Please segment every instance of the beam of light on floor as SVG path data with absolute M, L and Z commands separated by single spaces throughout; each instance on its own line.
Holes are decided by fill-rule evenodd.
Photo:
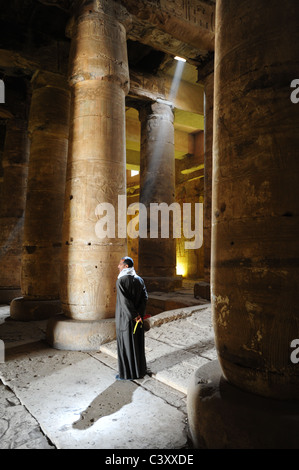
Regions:
M 105 417 L 115 414 L 123 409 L 125 413 L 125 407 L 133 402 L 133 395 L 136 389 L 138 389 L 138 385 L 133 382 L 129 381 L 120 382 L 116 381 L 100 393 L 85 410 L 81 412 L 80 418 L 72 424 L 73 429 L 77 429 L 83 431 L 93 426 L 96 422 Z

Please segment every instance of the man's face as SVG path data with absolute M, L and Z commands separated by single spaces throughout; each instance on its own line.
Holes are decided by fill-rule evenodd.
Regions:
M 120 273 L 123 269 L 128 267 L 128 265 L 126 264 L 124 264 L 124 260 L 122 259 L 121 259 L 118 266 L 119 271 Z

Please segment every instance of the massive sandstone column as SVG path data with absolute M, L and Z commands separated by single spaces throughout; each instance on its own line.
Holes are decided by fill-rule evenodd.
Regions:
M 2 163 L 4 172 L 0 206 L 0 303 L 8 303 L 20 293 L 21 265 L 22 246 L 24 223 L 24 216 L 26 197 L 26 187 L 28 171 L 29 147 L 29 142 L 27 132 L 27 121 L 19 118 L 12 118 L 7 121 L 4 150 Z
M 161 227 L 159 227 L 158 238 L 150 238 L 151 211 L 150 204 L 155 203 L 159 204 L 166 203 L 168 207 L 175 202 L 175 168 L 174 145 L 174 117 L 172 108 L 166 103 L 154 102 L 148 104 L 141 108 L 139 113 L 141 124 L 140 183 L 140 201 L 145 207 L 147 211 L 147 237 L 141 236 L 139 240 L 138 262 L 140 275 L 144 278 L 148 291 L 158 290 L 167 291 L 180 286 L 182 281 L 180 276 L 176 276 L 176 242 L 172 235 L 172 215 L 170 211 L 170 234 L 168 238 L 161 238 Z
M 125 97 L 129 88 L 129 76 L 126 41 L 126 31 L 118 16 L 119 6 L 112 1 L 103 1 L 82 2 L 76 13 L 72 34 L 72 42 L 70 66 L 70 81 L 72 88 L 72 109 L 70 146 L 67 175 L 63 238 L 61 293 L 61 299 L 64 315 L 49 322 L 47 336 L 49 341 L 55 348 L 64 349 L 97 350 L 101 344 L 115 338 L 115 312 L 117 269 L 119 259 L 126 254 L 126 236 L 118 238 L 118 228 L 116 223 L 115 236 L 111 233 L 109 238 L 101 239 L 96 231 L 96 226 L 101 217 L 99 205 L 108 203 L 114 208 L 117 222 L 118 204 L 118 196 L 126 194 L 125 113 Z
M 14 299 L 11 305 L 11 318 L 22 321 L 43 319 L 59 312 L 61 308 L 59 300 L 61 238 L 67 156 L 69 125 L 70 92 L 65 78 L 59 75 L 47 72 L 38 72 L 33 76 L 32 83 L 33 91 L 28 125 L 31 141 L 25 217 L 21 277 L 21 283 L 22 297 Z
M 195 445 L 202 447 L 298 448 L 299 401 L 299 366 L 292 356 L 291 341 L 299 337 L 299 311 L 298 296 L 299 274 L 299 200 L 298 196 L 299 178 L 299 107 L 290 100 L 292 79 L 298 78 L 299 62 L 299 3 L 292 0 L 264 2 L 257 0 L 218 0 L 216 15 L 215 98 L 213 181 L 212 280 L 212 300 L 216 345 L 223 376 L 216 365 L 197 370 L 188 395 L 188 409 L 191 432 Z

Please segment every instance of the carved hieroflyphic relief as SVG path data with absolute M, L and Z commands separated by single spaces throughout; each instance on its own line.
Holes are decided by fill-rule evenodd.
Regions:
M 205 28 L 209 30 L 213 30 L 213 14 L 214 10 L 212 7 L 202 3 L 197 0 L 160 0 L 160 5 L 161 9 L 167 11 L 172 15 L 183 19 L 193 23 L 197 24 L 201 27 Z

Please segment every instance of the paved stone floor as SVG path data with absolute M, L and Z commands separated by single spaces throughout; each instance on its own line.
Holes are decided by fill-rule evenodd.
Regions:
M 210 303 L 204 302 L 199 305 L 163 312 L 151 318 L 151 328 L 146 334 L 146 357 L 152 375 L 141 380 L 120 382 L 115 380 L 117 369 L 116 341 L 102 346 L 99 352 L 74 352 L 54 350 L 45 341 L 46 321 L 24 323 L 12 321 L 9 316 L 9 306 L 0 306 L 0 339 L 5 343 L 5 361 L 0 364 L 0 449 L 185 449 L 189 447 L 186 402 L 188 385 L 196 369 L 209 361 L 216 359 Z

